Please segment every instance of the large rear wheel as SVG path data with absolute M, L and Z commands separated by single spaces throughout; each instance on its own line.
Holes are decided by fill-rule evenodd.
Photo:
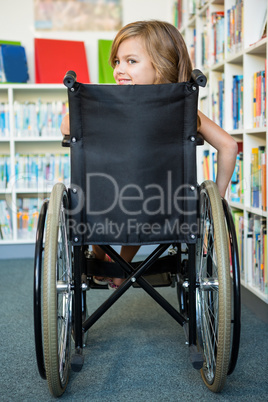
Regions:
M 63 184 L 59 183 L 53 187 L 49 203 L 46 234 L 44 260 L 44 283 L 43 298 L 44 354 L 46 375 L 50 392 L 53 396 L 58 397 L 64 392 L 68 382 L 70 366 L 71 344 L 72 304 L 72 272 L 71 249 L 68 237 L 69 232 L 66 211 L 68 208 L 68 198 L 66 189 Z
M 204 363 L 201 373 L 203 381 L 210 390 L 214 392 L 221 391 L 225 383 L 229 364 L 231 329 L 231 287 L 229 254 L 227 236 L 221 198 L 218 191 L 216 184 L 210 181 L 206 181 L 201 185 L 200 194 L 200 236 L 198 240 L 197 247 L 196 279 L 197 281 L 196 298 L 197 320 L 197 342 L 203 353 Z

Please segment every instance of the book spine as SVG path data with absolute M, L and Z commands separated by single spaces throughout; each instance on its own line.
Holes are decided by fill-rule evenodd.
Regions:
M 11 213 L 10 209 L 6 201 L 7 200 L 0 200 L 0 239 L 3 240 L 11 240 L 13 236 L 12 224 Z
M 42 202 L 42 198 L 35 198 L 19 197 L 17 200 L 17 217 L 18 239 L 35 239 L 35 234 L 37 227 L 39 212 Z
M 15 132 L 15 136 L 18 137 L 33 136 L 31 137 L 57 136 L 55 135 L 61 136 L 60 130 L 60 126 L 63 118 L 68 111 L 68 102 L 51 102 L 43 103 L 40 100 L 34 103 L 21 103 L 17 101 L 14 102 L 14 112 Z
M 234 6 L 227 10 L 227 49 L 228 53 L 235 53 L 239 52 L 242 48 L 244 34 L 243 17 L 244 8 L 243 5 L 243 0 L 237 0 Z
M 60 181 L 67 185 L 69 184 L 70 178 L 70 171 L 69 154 L 38 154 L 40 155 L 32 154 L 27 155 L 21 154 L 16 154 L 15 159 L 15 164 L 16 186 L 18 189 L 27 188 L 35 189 L 37 192 L 39 188 L 42 192 L 46 186 L 51 186 L 57 182 Z

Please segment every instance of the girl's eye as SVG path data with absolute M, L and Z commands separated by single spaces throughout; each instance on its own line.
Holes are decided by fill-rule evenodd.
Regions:
M 116 65 L 114 66 L 119 65 L 119 60 L 114 60 L 114 65 Z
M 131 59 L 127 62 L 129 62 L 129 64 L 135 64 L 137 62 L 135 60 Z

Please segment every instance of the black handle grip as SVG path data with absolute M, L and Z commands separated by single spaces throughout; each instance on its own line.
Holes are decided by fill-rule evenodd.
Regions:
M 70 147 L 70 135 L 64 135 L 63 139 L 62 140 L 62 147 Z
M 205 75 L 198 69 L 194 69 L 191 74 L 191 80 L 193 81 L 199 86 L 205 87 L 207 82 L 207 79 Z
M 64 77 L 63 82 L 66 87 L 71 88 L 73 87 L 76 81 L 77 77 L 75 72 L 71 70 L 67 72 Z
M 202 135 L 198 132 L 196 136 L 196 145 L 199 146 L 204 145 L 204 139 Z

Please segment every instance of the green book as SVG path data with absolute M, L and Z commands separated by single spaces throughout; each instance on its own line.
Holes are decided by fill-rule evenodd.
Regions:
M 21 46 L 21 42 L 19 41 L 10 41 L 0 40 L 0 45 L 4 45 L 2 44 L 9 45 L 14 45 Z
M 99 70 L 99 83 L 115 83 L 115 81 L 113 77 L 113 68 L 110 66 L 109 61 L 110 53 L 113 40 L 99 40 L 98 43 L 98 48 Z

